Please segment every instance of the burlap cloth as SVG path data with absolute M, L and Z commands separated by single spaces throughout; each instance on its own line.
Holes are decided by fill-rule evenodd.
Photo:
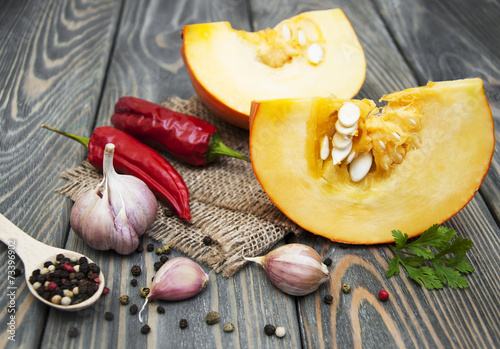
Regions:
M 243 258 L 263 254 L 288 233 L 300 233 L 301 229 L 280 212 L 263 191 L 253 172 L 250 163 L 237 159 L 221 157 L 213 163 L 202 167 L 191 166 L 176 160 L 168 154 L 160 153 L 166 157 L 182 176 L 190 192 L 190 204 L 192 212 L 192 221 L 183 223 L 160 202 L 158 215 L 153 226 L 149 228 L 146 234 L 183 252 L 200 262 L 204 263 L 215 272 L 227 277 L 234 275 L 246 262 Z M 248 131 L 237 128 L 222 121 L 208 111 L 197 97 L 186 100 L 175 97 L 161 103 L 166 107 L 190 115 L 196 116 L 213 124 L 221 133 L 223 141 L 228 147 L 249 156 L 249 136 Z M 81 165 L 62 172 L 61 177 L 69 181 L 57 191 L 75 201 L 79 195 L 96 186 L 103 176 L 85 160 Z M 212 243 L 209 247 L 203 243 L 204 236 L 212 237 Z

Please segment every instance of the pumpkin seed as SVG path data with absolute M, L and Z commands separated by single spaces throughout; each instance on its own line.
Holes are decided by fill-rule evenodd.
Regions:
M 321 159 L 324 161 L 327 159 L 330 152 L 329 147 L 329 141 L 328 136 L 324 136 L 321 147 L 320 154 Z
M 298 41 L 299 45 L 304 46 L 306 46 L 307 42 L 306 36 L 302 30 L 299 30 L 298 33 Z
M 345 159 L 349 154 L 352 149 L 352 142 L 350 142 L 348 146 L 345 148 L 341 149 L 337 148 L 333 148 L 332 153 L 333 164 L 335 165 L 339 163 Z
M 291 38 L 291 31 L 289 27 L 285 24 L 283 24 L 281 30 L 282 28 L 282 34 L 283 38 L 285 41 L 289 41 Z
M 373 156 L 371 152 L 366 152 L 360 154 L 355 158 L 351 161 L 349 168 L 349 173 L 351 178 L 354 182 L 358 182 L 364 178 L 368 173 L 372 165 L 373 160 Z
M 320 63 L 323 59 L 323 50 L 321 46 L 317 43 L 313 43 L 308 47 L 307 52 L 307 56 L 310 62 L 314 64 L 316 64 Z
M 358 120 L 360 117 L 360 110 L 358 106 L 351 102 L 347 102 L 343 104 L 343 105 L 339 110 L 338 114 L 338 118 L 342 126 L 348 128 L 352 127 L 357 124 Z

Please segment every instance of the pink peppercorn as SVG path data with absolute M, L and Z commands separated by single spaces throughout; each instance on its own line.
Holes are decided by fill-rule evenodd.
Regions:
M 57 289 L 58 286 L 57 285 L 55 282 L 51 281 L 45 288 L 45 290 L 49 291 L 50 292 L 51 292 Z
M 381 301 L 385 301 L 389 299 L 389 293 L 385 290 L 381 290 L 378 295 L 378 296 Z
M 102 294 L 104 295 L 110 292 L 109 288 L 108 287 L 104 287 Z
M 71 272 L 75 272 L 75 269 L 70 265 L 64 264 L 63 267 L 64 270 L 71 273 Z

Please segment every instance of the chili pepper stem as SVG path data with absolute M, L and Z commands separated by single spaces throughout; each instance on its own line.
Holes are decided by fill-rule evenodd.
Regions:
M 217 132 L 211 135 L 211 141 L 208 150 L 206 154 L 207 158 L 207 162 L 211 162 L 215 160 L 220 155 L 232 157 L 244 160 L 250 163 L 250 159 L 246 156 L 235 151 L 226 146 L 222 141 L 220 134 Z
M 42 124 L 41 127 L 52 131 L 63 135 L 69 138 L 73 139 L 77 141 L 81 144 L 88 150 L 90 138 L 87 138 L 75 135 L 52 127 L 44 124 Z

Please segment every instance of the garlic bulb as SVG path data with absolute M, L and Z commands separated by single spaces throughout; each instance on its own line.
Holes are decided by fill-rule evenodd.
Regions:
M 112 249 L 121 254 L 130 254 L 138 247 L 139 238 L 154 221 L 158 210 L 158 204 L 154 195 L 144 182 L 134 176 L 116 174 L 113 165 L 114 144 L 108 143 L 105 147 L 103 162 L 103 179 L 96 188 L 87 192 L 77 199 L 72 209 L 70 217 L 70 224 L 75 233 L 86 241 L 89 246 L 98 250 L 107 250 Z
M 320 257 L 316 251 L 310 247 L 302 244 L 287 244 L 272 251 L 266 255 L 252 258 L 245 258 L 246 260 L 258 263 L 263 266 L 272 283 L 282 291 L 293 296 L 302 296 L 310 293 L 314 291 L 324 282 L 328 279 L 328 270 L 326 265 L 322 263 Z
M 209 278 L 205 271 L 196 263 L 189 258 L 181 257 L 177 257 L 167 261 L 158 271 L 154 277 L 150 291 L 143 305 L 139 314 L 139 319 L 142 324 L 142 313 L 149 299 L 158 299 L 172 301 L 184 300 L 193 297 L 204 289 L 209 282 Z

